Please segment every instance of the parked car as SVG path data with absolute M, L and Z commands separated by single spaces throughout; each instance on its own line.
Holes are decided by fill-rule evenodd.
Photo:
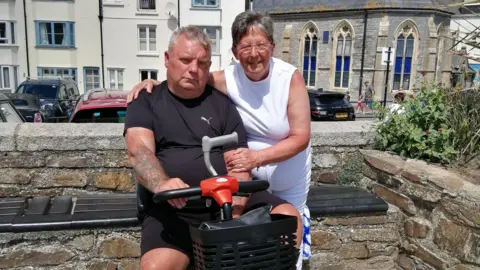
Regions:
M 24 123 L 25 121 L 24 117 L 22 115 L 15 107 L 11 101 L 10 98 L 5 95 L 1 93 L 0 94 L 0 122 L 17 123 Z
M 96 89 L 90 90 L 78 99 L 76 106 L 68 122 L 77 123 L 124 123 L 126 114 L 128 92 L 119 90 L 107 89 L 99 88 L 101 89 Z
M 26 121 L 26 122 L 30 122 L 37 123 L 45 122 L 45 119 L 49 117 L 46 112 L 41 109 L 40 101 L 36 95 L 30 94 L 8 93 L 4 93 L 10 99 L 12 103 L 16 108 L 22 115 Z
M 337 92 L 327 91 L 322 91 L 308 90 L 309 97 L 310 101 L 311 117 L 312 120 L 345 120 L 354 121 L 356 117 L 353 106 L 345 99 L 345 94 Z
M 41 109 L 49 117 L 45 119 L 45 122 L 67 122 L 72 111 L 75 106 L 75 102 L 80 95 L 77 85 L 73 80 L 58 78 L 42 78 L 38 79 L 28 79 L 20 84 L 14 93 L 25 94 L 31 94 L 37 96 L 39 100 Z

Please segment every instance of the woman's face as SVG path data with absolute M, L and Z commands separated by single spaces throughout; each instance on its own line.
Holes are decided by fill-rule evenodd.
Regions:
M 251 27 L 247 33 L 240 40 L 237 46 L 232 50 L 235 56 L 239 61 L 245 71 L 248 78 L 253 81 L 259 81 L 264 79 L 268 76 L 269 70 L 269 63 L 270 59 L 273 54 L 274 46 L 270 41 L 268 37 L 264 31 L 256 27 Z

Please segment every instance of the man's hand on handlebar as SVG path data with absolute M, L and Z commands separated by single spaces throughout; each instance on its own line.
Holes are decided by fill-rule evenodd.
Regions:
M 180 179 L 178 178 L 172 178 L 165 181 L 161 181 L 158 185 L 155 190 L 155 193 L 171 190 L 184 188 L 188 188 L 189 186 Z M 176 198 L 178 199 L 174 199 L 168 200 L 169 204 L 174 207 L 179 209 L 185 207 L 187 200 L 187 198 Z

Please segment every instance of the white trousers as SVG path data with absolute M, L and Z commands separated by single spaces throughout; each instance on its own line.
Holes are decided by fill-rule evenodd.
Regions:
M 310 182 L 310 174 L 308 174 L 306 178 L 301 181 L 298 179 L 292 179 L 292 181 L 298 182 L 290 188 L 283 190 L 275 190 L 269 189 L 268 191 L 272 194 L 288 202 L 294 206 L 299 212 L 301 217 L 303 217 L 304 210 L 306 203 L 309 190 Z M 270 178 L 268 174 L 267 168 L 261 167 L 257 170 L 255 167 L 252 171 L 253 176 L 258 179 L 267 179 L 271 182 L 276 180 Z M 301 270 L 303 261 L 303 240 L 300 247 L 300 254 L 297 263 L 297 270 Z M 303 239 L 303 236 L 300 238 Z

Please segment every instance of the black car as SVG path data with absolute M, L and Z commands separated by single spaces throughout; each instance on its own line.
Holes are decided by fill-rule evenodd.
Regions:
M 49 117 L 45 119 L 45 122 L 67 122 L 70 115 L 75 106 L 75 104 L 80 95 L 78 88 L 75 81 L 67 79 L 44 78 L 40 79 L 29 79 L 21 83 L 16 90 L 15 93 L 30 94 L 37 96 L 39 100 L 41 109 Z
M 0 122 L 15 123 L 23 123 L 26 121 L 25 120 L 21 114 L 15 107 L 7 96 L 1 93 L 0 94 Z
M 40 102 L 37 96 L 32 94 L 8 93 L 4 93 L 10 99 L 12 103 L 25 119 L 27 123 L 28 122 L 40 123 L 45 121 L 48 117 L 48 113 L 41 109 Z
M 345 94 L 337 92 L 308 90 L 309 98 L 310 102 L 311 118 L 313 120 L 344 120 L 355 121 L 355 116 L 354 109 L 350 102 L 345 99 Z

